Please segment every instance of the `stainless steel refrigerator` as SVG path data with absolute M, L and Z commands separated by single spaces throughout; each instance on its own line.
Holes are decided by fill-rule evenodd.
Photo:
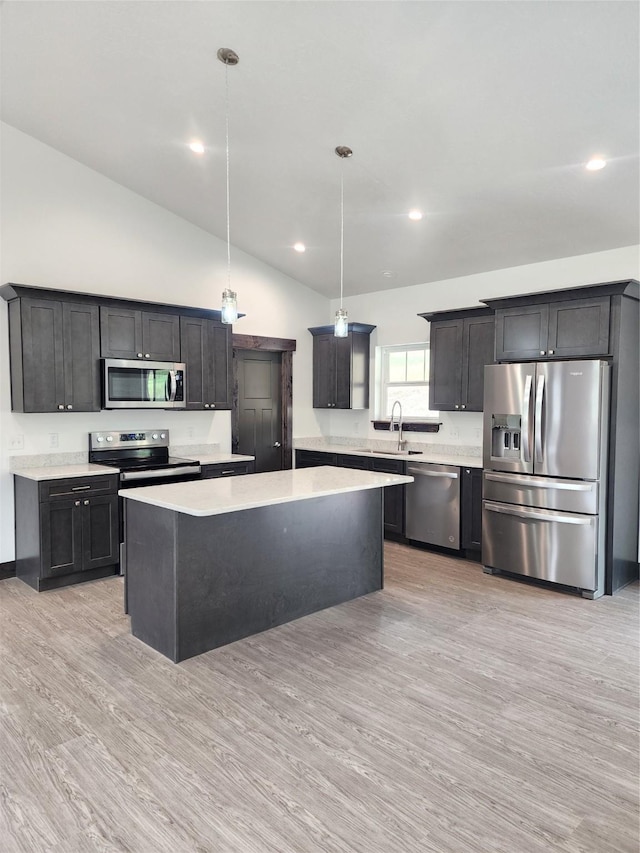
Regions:
M 542 579 L 576 588 L 588 599 L 604 594 L 607 437 L 609 409 L 609 366 L 605 361 L 588 360 L 490 365 L 485 368 L 483 439 L 483 534 L 482 559 L 486 572 L 503 571 Z

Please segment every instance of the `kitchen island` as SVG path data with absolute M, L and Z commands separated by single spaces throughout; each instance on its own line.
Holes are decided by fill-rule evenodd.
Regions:
M 383 487 L 412 482 L 412 477 L 327 467 L 239 476 L 227 479 L 176 483 L 123 490 L 126 531 L 126 587 L 132 634 L 175 662 L 383 588 Z

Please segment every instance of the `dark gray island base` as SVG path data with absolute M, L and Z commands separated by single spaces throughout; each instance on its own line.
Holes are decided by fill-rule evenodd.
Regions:
M 132 492 L 125 492 L 127 595 L 132 634 L 177 663 L 191 657 L 317 611 L 383 588 L 383 490 L 379 487 L 208 515 L 197 515 L 127 498 Z M 268 475 L 253 475 L 234 479 L 251 479 Z

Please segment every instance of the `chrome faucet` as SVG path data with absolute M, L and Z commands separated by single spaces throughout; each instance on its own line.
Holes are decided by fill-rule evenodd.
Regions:
M 399 413 L 397 421 L 398 429 L 398 441 L 397 450 L 401 452 L 403 443 L 402 434 L 402 407 L 400 401 L 396 400 L 393 404 L 391 413 L 390 426 L 390 431 L 393 432 L 394 430 L 394 417 L 396 406 L 399 408 Z

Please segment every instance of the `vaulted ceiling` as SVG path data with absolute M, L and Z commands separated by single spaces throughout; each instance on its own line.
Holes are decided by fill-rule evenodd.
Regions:
M 2 120 L 225 240 L 225 73 L 229 84 L 230 139 L 231 243 L 327 296 L 338 296 L 340 268 L 340 176 L 344 169 L 344 286 L 346 295 L 414 284 L 635 244 L 639 233 L 639 4 L 631 2 L 451 2 L 325 2 L 321 0 L 202 2 L 18 2 L 7 0 L 2 5 Z M 238 52 L 240 64 L 228 70 L 215 56 L 221 46 Z M 590 173 L 583 166 L 595 153 L 608 159 L 606 168 Z M 333 152 L 337 145 L 351 146 L 354 157 L 343 162 Z M 196 138 L 205 145 L 204 155 L 194 155 L 186 145 Z M 425 212 L 420 222 L 407 218 L 412 207 Z M 298 240 L 307 245 L 302 255 L 291 248 Z

